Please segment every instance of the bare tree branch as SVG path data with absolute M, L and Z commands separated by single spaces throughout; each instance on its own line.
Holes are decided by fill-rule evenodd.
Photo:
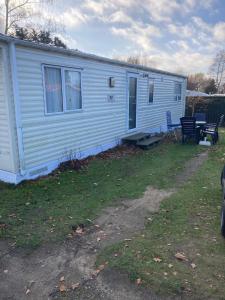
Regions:
M 214 78 L 216 83 L 217 91 L 218 92 L 220 92 L 222 86 L 223 86 L 225 79 L 225 50 L 220 50 L 216 55 L 212 64 L 210 68 L 210 72 L 211 74 Z
M 28 0 L 24 1 L 26 2 L 21 3 L 21 4 L 11 8 L 12 9 L 9 9 L 8 13 L 10 14 L 12 12 L 22 7 L 23 7 L 29 3 L 31 2 Z
M 3 0 L 3 3 L 2 8 L 0 13 L 3 17 L 4 27 L 4 33 L 7 34 L 11 31 L 12 31 L 15 26 L 19 22 L 26 19 L 31 16 L 35 15 L 35 13 L 32 8 L 34 8 L 31 6 L 35 4 L 48 3 L 52 3 L 53 0 L 23 0 L 19 1 L 11 0 Z

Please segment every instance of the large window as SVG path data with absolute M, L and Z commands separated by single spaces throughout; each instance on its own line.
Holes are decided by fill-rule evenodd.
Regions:
M 174 97 L 175 101 L 181 101 L 182 89 L 182 84 L 177 82 L 175 82 L 174 91 Z
M 61 67 L 44 66 L 44 75 L 45 91 L 46 109 L 46 113 L 49 114 L 80 110 L 82 107 L 81 84 L 81 73 L 78 71 Z
M 148 99 L 149 103 L 153 103 L 154 97 L 154 80 L 153 79 L 149 79 L 149 88 Z

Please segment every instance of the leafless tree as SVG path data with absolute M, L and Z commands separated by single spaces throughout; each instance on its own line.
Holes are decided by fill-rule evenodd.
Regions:
M 215 81 L 218 94 L 220 92 L 225 80 L 225 50 L 220 50 L 216 55 L 210 68 L 210 73 L 213 77 Z
M 129 56 L 125 59 L 126 61 L 127 62 L 133 64 L 145 66 L 152 66 L 152 64 L 153 64 L 148 56 L 140 54 L 136 55 L 133 55 Z
M 191 114 L 193 116 L 195 112 L 196 105 L 203 102 L 204 100 L 204 98 L 202 97 L 187 97 L 186 105 L 190 108 Z
M 124 61 L 132 64 L 151 67 L 156 67 L 156 63 L 151 60 L 147 55 L 141 54 L 134 54 L 136 55 L 124 56 L 116 56 L 113 58 L 122 61 Z
M 3 25 L 3 32 L 4 34 L 8 34 L 11 30 L 13 30 L 16 25 L 20 22 L 27 19 L 33 15 L 34 15 L 34 5 L 40 5 L 45 2 L 51 2 L 51 0 L 0 0 L 0 15 Z
M 192 74 L 188 76 L 187 88 L 188 90 L 205 92 L 205 93 L 209 94 L 213 94 L 217 92 L 216 84 L 214 78 L 207 76 L 203 73 L 195 73 L 197 74 Z

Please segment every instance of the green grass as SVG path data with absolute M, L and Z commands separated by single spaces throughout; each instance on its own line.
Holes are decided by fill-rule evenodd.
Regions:
M 224 139 L 218 145 L 211 148 L 208 159 L 192 179 L 169 198 L 164 201 L 161 205 L 160 211 L 152 217 L 152 222 L 148 222 L 144 231 L 139 236 L 135 236 L 131 242 L 121 243 L 108 248 L 102 253 L 98 259 L 98 264 L 108 260 L 110 267 L 116 268 L 128 272 L 131 280 L 135 280 L 140 277 L 143 285 L 148 287 L 153 290 L 158 294 L 163 294 L 173 296 L 186 294 L 188 299 L 225 299 L 225 287 L 224 283 L 225 277 L 225 243 L 220 234 L 220 210 L 222 195 L 220 184 L 220 174 L 225 161 L 225 144 Z M 176 252 L 183 252 L 188 259 L 188 262 L 182 261 L 178 261 L 175 257 Z M 159 257 L 163 261 L 159 262 L 153 261 L 155 257 Z M 196 268 L 192 268 L 191 263 L 196 264 Z M 113 253 L 119 253 L 116 258 Z
M 44 242 L 63 240 L 71 230 L 71 225 L 82 223 L 87 223 L 87 219 L 92 219 L 99 213 L 103 207 L 117 203 L 119 199 L 139 197 L 145 190 L 148 185 L 160 188 L 167 188 L 173 186 L 174 182 L 174 176 L 183 168 L 185 161 L 189 159 L 199 151 L 199 147 L 191 145 L 169 144 L 161 144 L 161 145 L 148 151 L 145 151 L 118 159 L 96 159 L 91 162 L 87 170 L 79 172 L 73 171 L 68 171 L 62 172 L 56 176 L 51 176 L 31 182 L 25 182 L 17 186 L 0 183 L 0 222 L 7 225 L 7 230 L 0 230 L 0 238 L 8 238 L 14 241 L 19 246 L 35 247 Z

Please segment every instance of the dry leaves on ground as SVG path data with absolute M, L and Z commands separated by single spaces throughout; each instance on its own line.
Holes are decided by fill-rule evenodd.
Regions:
M 182 253 L 179 253 L 179 252 L 175 254 L 175 256 L 178 260 L 183 261 L 188 261 L 187 257 Z
M 157 257 L 156 257 L 152 259 L 156 262 L 161 262 L 163 260 L 161 258 Z

